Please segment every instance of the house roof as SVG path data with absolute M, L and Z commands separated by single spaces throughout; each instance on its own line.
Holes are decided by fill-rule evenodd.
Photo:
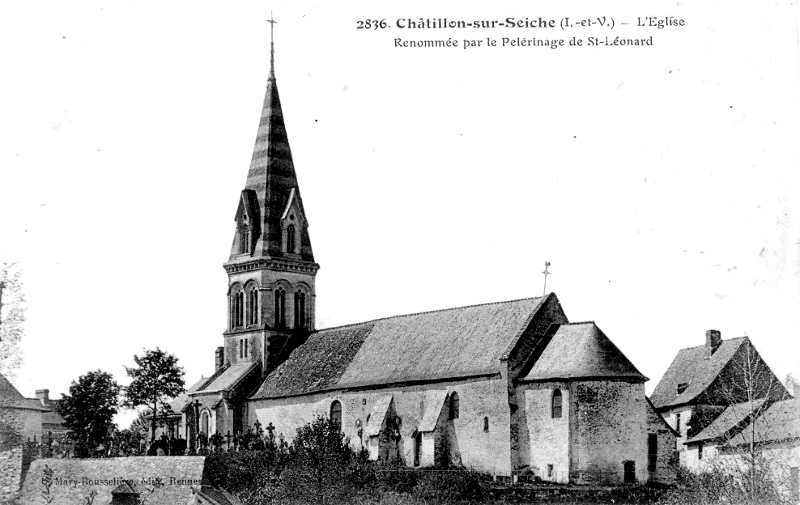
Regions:
M 260 399 L 299 395 L 328 390 L 413 382 L 423 382 L 495 374 L 501 370 L 501 359 L 509 347 L 517 340 L 545 299 L 540 297 L 398 316 L 352 325 L 318 331 L 313 334 L 267 377 L 252 399 Z
M 569 380 L 595 378 L 609 378 L 642 381 L 648 380 L 593 322 L 561 324 L 546 346 L 542 354 L 528 373 L 521 381 L 535 381 L 560 379 Z
M 686 441 L 686 444 L 726 439 L 735 435 L 736 429 L 741 427 L 748 419 L 752 413 L 757 413 L 761 411 L 765 403 L 765 399 L 756 399 L 752 405 L 749 403 L 742 403 L 730 405 L 709 425 L 699 433 L 690 439 Z
M 680 350 L 651 395 L 651 400 L 657 409 L 691 402 L 704 392 L 713 382 L 743 344 L 748 341 L 746 336 L 722 341 L 720 345 L 712 355 L 708 356 L 707 347 L 703 345 Z M 678 384 L 686 384 L 686 388 L 678 394 Z
M 715 421 L 699 434 L 686 442 L 688 444 L 710 441 L 726 441 L 732 445 L 745 445 L 751 443 L 754 434 L 756 443 L 775 442 L 796 439 L 800 439 L 800 400 L 794 398 L 775 402 L 767 402 L 763 399 L 755 400 L 752 406 L 748 403 L 740 403 L 729 406 Z M 753 417 L 756 422 L 751 425 Z
M 224 368 L 217 374 L 209 379 L 207 383 L 199 387 L 195 390 L 187 393 L 188 397 L 197 394 L 229 390 L 233 387 L 252 370 L 261 363 L 257 361 L 255 362 L 250 362 L 231 364 Z
M 97 492 L 93 503 L 108 504 L 112 499 L 112 492 L 129 479 L 135 483 L 133 490 L 144 488 L 148 494 L 147 505 L 172 505 L 178 503 L 190 503 L 193 498 L 192 486 L 200 486 L 204 479 L 205 457 L 175 456 L 173 457 L 136 457 L 93 459 L 41 459 L 33 461 L 27 473 L 21 489 L 21 503 L 39 503 L 44 489 L 42 480 L 46 469 L 52 470 L 52 478 L 67 483 L 75 481 L 76 485 L 54 484 L 49 488 L 49 495 L 53 498 L 53 502 L 61 505 L 84 504 L 92 491 Z M 159 478 L 166 485 L 153 487 L 151 483 Z
M 205 384 L 210 378 L 202 378 L 197 381 L 174 399 L 169 404 L 171 409 L 174 414 L 180 414 L 185 406 L 189 401 L 189 393 L 193 392 L 197 390 Z
M 43 412 L 49 410 L 43 406 L 38 399 L 25 398 L 4 375 L 0 374 L 0 406 L 6 408 L 13 408 L 31 410 L 37 410 Z

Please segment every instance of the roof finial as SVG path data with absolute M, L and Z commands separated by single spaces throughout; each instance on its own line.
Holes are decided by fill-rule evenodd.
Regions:
M 548 269 L 551 264 L 548 260 L 545 263 L 545 269 L 542 273 L 544 276 L 544 283 L 543 296 L 547 295 L 546 294 L 546 286 L 547 276 L 551 274 Z
M 265 21 L 270 23 L 271 48 L 270 57 L 270 78 L 274 79 L 274 26 L 277 22 L 273 17 L 272 10 L 270 14 L 271 18 Z

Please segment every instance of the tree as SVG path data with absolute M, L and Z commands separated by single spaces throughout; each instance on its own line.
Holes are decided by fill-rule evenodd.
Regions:
M 318 416 L 310 423 L 298 428 L 291 447 L 292 455 L 288 467 L 281 476 L 282 491 L 287 498 L 323 504 L 348 502 L 347 495 L 353 490 L 352 481 L 352 465 L 358 461 L 358 456 L 349 445 L 349 441 L 341 430 L 339 422 L 326 417 Z
M 93 449 L 105 441 L 110 430 L 113 426 L 113 417 L 118 411 L 118 399 L 120 391 L 120 387 L 109 373 L 97 370 L 81 376 L 71 384 L 68 395 L 62 395 L 62 399 L 57 404 L 57 412 L 62 416 L 69 431 L 69 437 L 76 442 L 76 452 L 79 457 L 87 457 Z
M 0 264 L 0 373 L 13 379 L 15 370 L 21 365 L 22 359 L 19 346 L 23 336 L 23 324 L 25 320 L 25 301 L 22 289 L 21 274 L 15 263 L 9 263 L 3 260 Z
M 766 414 L 774 404 L 791 396 L 748 340 L 730 363 L 726 379 L 721 387 L 722 399 L 738 422 L 723 435 L 719 447 L 720 453 L 732 457 L 719 459 L 712 467 L 733 480 L 721 487 L 727 499 L 741 499 L 749 503 L 768 503 L 780 498 L 776 493 L 776 477 L 769 444 L 765 444 L 780 427 L 775 425 L 774 418 Z
M 184 371 L 179 365 L 177 357 L 164 351 L 157 347 L 155 350 L 145 350 L 143 356 L 133 355 L 138 367 L 132 368 L 126 367 L 126 372 L 132 379 L 130 385 L 125 388 L 125 396 L 124 405 L 133 408 L 141 406 L 149 407 L 153 413 L 151 424 L 151 440 L 155 440 L 158 416 L 163 410 L 163 406 L 171 399 L 184 392 L 185 388 Z

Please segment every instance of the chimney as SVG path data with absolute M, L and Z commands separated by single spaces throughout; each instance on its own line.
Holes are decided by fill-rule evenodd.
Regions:
M 215 372 L 221 369 L 224 365 L 224 347 L 217 347 L 216 351 L 215 352 Z
M 709 357 L 714 353 L 721 344 L 722 340 L 721 336 L 721 332 L 718 330 L 706 330 L 706 356 Z
M 42 405 L 46 406 L 47 402 L 49 402 L 49 389 L 40 389 L 35 391 L 36 398 L 42 403 Z

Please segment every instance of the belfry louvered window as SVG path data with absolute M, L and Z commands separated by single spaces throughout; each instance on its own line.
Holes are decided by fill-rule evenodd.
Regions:
M 305 328 L 306 324 L 306 309 L 305 293 L 301 291 L 296 291 L 294 297 L 294 328 L 299 329 Z
M 258 324 L 258 288 L 254 286 L 249 289 L 248 293 L 247 314 L 247 325 L 251 325 Z
M 282 288 L 278 288 L 275 292 L 275 326 L 278 328 L 284 328 L 286 324 L 285 312 L 286 298 L 286 292 Z
M 244 294 L 240 287 L 239 289 L 233 292 L 230 297 L 230 325 L 231 329 L 236 328 L 241 328 L 244 324 Z
M 286 249 L 288 253 L 294 254 L 296 251 L 296 240 L 295 225 L 288 225 L 287 230 Z

